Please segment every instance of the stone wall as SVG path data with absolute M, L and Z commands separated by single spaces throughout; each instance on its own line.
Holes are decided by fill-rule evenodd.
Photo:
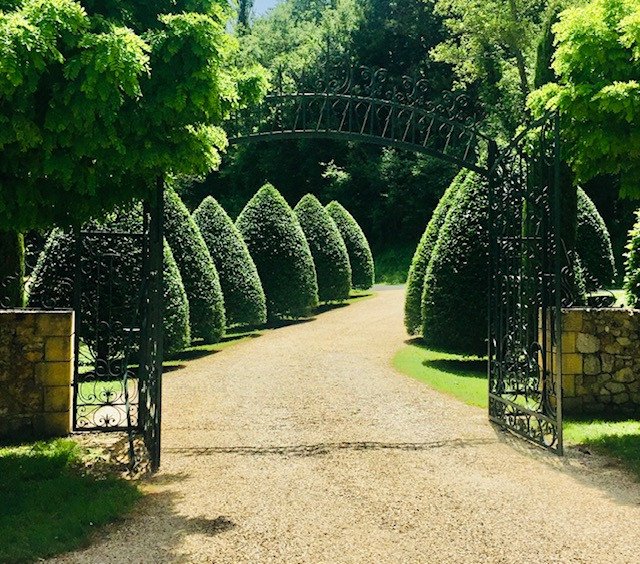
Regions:
M 634 416 L 640 414 L 640 310 L 572 308 L 563 311 L 562 359 L 563 379 L 563 401 L 564 411 L 569 414 L 588 413 L 614 413 Z
M 14 440 L 67 435 L 71 429 L 74 321 L 73 312 L 39 312 L 27 310 L 0 311 L 0 440 Z

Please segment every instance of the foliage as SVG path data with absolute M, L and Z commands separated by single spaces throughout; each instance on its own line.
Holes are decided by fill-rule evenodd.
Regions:
M 406 282 L 405 311 L 405 326 L 409 335 L 415 335 L 422 327 L 422 297 L 426 272 L 435 246 L 450 209 L 455 201 L 458 191 L 468 176 L 469 172 L 463 169 L 454 179 L 440 200 L 415 251 Z
M 140 496 L 140 492 L 132 482 L 110 477 L 95 477 L 82 470 L 81 461 L 84 454 L 74 441 L 60 439 L 49 442 L 13 447 L 0 448 L 0 498 L 0 562 L 27 562 L 36 561 L 80 547 L 100 527 L 120 517 L 131 509 Z
M 458 168 L 434 157 L 360 143 L 332 140 L 302 139 L 258 142 L 231 147 L 219 173 L 214 173 L 202 184 L 193 185 L 183 196 L 189 207 L 196 207 L 205 195 L 213 194 L 232 217 L 236 217 L 257 187 L 267 180 L 276 186 L 288 202 L 296 202 L 307 193 L 313 193 L 323 202 L 338 200 L 353 214 L 367 236 L 378 260 L 386 250 L 415 245 L 424 229 L 424 218 L 431 213 Z M 453 77 L 449 65 L 434 62 L 428 51 L 445 37 L 440 16 L 434 13 L 433 3 L 420 0 L 284 0 L 265 16 L 254 21 L 251 34 L 240 37 L 241 49 L 247 58 L 253 57 L 270 70 L 272 82 L 276 82 L 279 68 L 288 73 L 320 74 L 323 79 L 328 37 L 332 63 L 344 59 L 346 53 L 358 64 L 382 66 L 389 70 L 388 80 L 398 83 L 403 75 L 421 78 L 428 98 L 437 103 L 443 90 L 451 89 Z
M 267 315 L 270 322 L 285 318 L 309 317 L 318 304 L 318 287 L 312 255 L 302 229 L 293 211 L 278 191 L 272 185 L 268 184 L 261 188 L 247 204 L 235 223 L 245 241 L 258 270 L 267 300 Z
M 164 301 L 163 320 L 163 351 L 169 355 L 189 347 L 191 343 L 191 335 L 189 321 L 189 304 L 180 273 L 172 252 L 166 240 L 163 243 L 163 297 Z
M 24 237 L 22 234 L 10 231 L 0 231 L 0 304 L 4 307 L 23 307 L 25 299 L 24 293 L 25 255 Z
M 220 163 L 219 151 L 226 147 L 226 136 L 220 125 L 235 106 L 255 100 L 264 90 L 264 76 L 253 68 L 245 72 L 231 64 L 230 58 L 238 46 L 225 30 L 229 12 L 225 0 L 138 2 L 107 2 L 64 0 L 23 0 L 10 3 L 8 10 L 0 13 L 0 93 L 3 103 L 0 113 L 2 158 L 0 162 L 0 225 L 18 230 L 54 224 L 80 223 L 126 201 L 147 196 L 158 175 L 205 175 Z
M 558 77 L 556 82 L 547 84 L 532 94 L 528 103 L 538 116 L 550 108 L 560 110 L 561 128 L 568 161 L 580 183 L 601 173 L 621 174 L 621 195 L 639 196 L 640 174 L 640 108 L 637 103 L 640 93 L 640 84 L 637 79 L 640 74 L 640 6 L 636 0 L 594 0 L 563 12 L 554 28 L 557 47 L 552 68 Z
M 266 321 L 266 300 L 256 266 L 241 235 L 231 219 L 215 199 L 209 196 L 200 205 L 192 215 L 201 232 L 219 275 L 225 305 L 227 325 L 252 326 L 263 325 Z
M 625 273 L 624 288 L 626 293 L 627 301 L 630 307 L 635 308 L 640 307 L 640 209 L 636 213 L 637 221 L 629 233 L 625 266 Z
M 456 77 L 461 84 L 467 86 L 477 84 L 482 98 L 490 112 L 489 119 L 494 122 L 496 134 L 504 133 L 509 138 L 524 120 L 525 100 L 530 91 L 535 57 L 535 49 L 543 12 L 547 3 L 545 0 L 436 0 L 436 9 L 444 18 L 449 35 L 432 52 L 436 60 L 452 63 Z
M 165 236 L 170 246 L 181 274 L 189 305 L 191 334 L 193 338 L 200 338 L 209 343 L 218 342 L 224 333 L 226 322 L 223 296 L 217 271 L 202 235 L 194 220 L 176 192 L 172 189 L 166 189 L 164 201 L 164 226 Z
M 397 285 L 401 285 L 405 283 L 407 279 L 412 258 L 415 251 L 415 244 L 407 243 L 401 244 L 390 244 L 383 249 L 375 251 L 374 260 L 375 280 L 377 284 Z
M 426 272 L 422 302 L 422 332 L 424 341 L 429 348 L 460 354 L 483 355 L 486 350 L 488 274 L 488 192 L 485 180 L 475 173 L 470 173 L 459 190 L 455 201 L 441 229 Z
M 336 224 L 346 246 L 348 252 L 352 275 L 352 287 L 355 289 L 367 289 L 372 287 L 375 279 L 373 258 L 369 244 L 362 230 L 351 214 L 337 201 L 332 201 L 327 206 L 327 211 Z
M 342 301 L 349 298 L 351 287 L 351 269 L 348 252 L 344 241 L 334 221 L 315 196 L 307 194 L 300 201 L 294 209 L 296 215 L 309 245 L 313 259 L 317 277 L 319 302 L 325 302 Z
M 91 250 L 96 256 L 107 253 L 113 256 L 109 281 L 98 279 L 94 257 L 83 251 L 81 266 L 83 273 L 83 291 L 87 303 L 99 304 L 106 309 L 84 308 L 83 327 L 97 326 L 97 319 L 128 325 L 134 321 L 139 310 L 140 288 L 136 287 L 142 276 L 142 251 L 138 241 L 130 237 L 119 237 L 101 241 L 98 247 Z M 29 307 L 68 308 L 73 306 L 73 281 L 76 271 L 76 250 L 75 237 L 70 233 L 57 229 L 51 233 L 41 254 L 29 282 Z M 165 308 L 163 322 L 165 351 L 169 354 L 190 345 L 189 312 L 181 277 L 169 248 L 165 241 L 164 246 L 164 281 L 163 292 Z M 114 230 L 141 231 L 141 217 L 135 211 L 122 214 L 112 214 L 100 223 L 100 227 Z M 85 342 L 97 356 L 95 336 L 87 331 L 82 331 Z M 110 292 L 112 303 L 118 306 L 112 308 L 107 300 L 97 298 L 106 290 Z
M 587 291 L 595 290 L 609 287 L 614 281 L 616 274 L 615 262 L 612 249 L 610 236 L 606 226 L 595 205 L 583 190 L 578 188 L 578 204 L 577 227 L 576 250 L 583 268 Z

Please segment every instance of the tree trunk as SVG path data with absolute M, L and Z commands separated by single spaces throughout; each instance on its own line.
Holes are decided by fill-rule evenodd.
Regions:
M 24 283 L 25 267 L 25 261 L 24 238 L 22 234 L 10 231 L 0 231 L 0 307 L 23 307 L 25 304 Z

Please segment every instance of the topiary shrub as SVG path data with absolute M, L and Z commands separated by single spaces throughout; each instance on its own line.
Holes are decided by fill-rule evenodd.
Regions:
M 296 215 L 308 242 L 315 265 L 318 284 L 319 302 L 343 301 L 349 297 L 351 288 L 351 269 L 347 249 L 343 239 L 334 221 L 315 196 L 307 194 L 300 201 L 294 209 Z
M 181 275 L 189 303 L 191 333 L 193 338 L 200 338 L 209 343 L 218 342 L 224 333 L 226 322 L 223 296 L 217 271 L 200 231 L 183 202 L 173 189 L 167 188 L 165 192 L 164 205 L 164 226 L 165 236 L 170 246 Z
M 488 192 L 486 182 L 475 173 L 470 173 L 458 190 L 457 198 L 440 230 L 440 235 L 432 252 L 425 277 L 422 299 L 422 332 L 425 343 L 432 348 L 465 355 L 480 355 L 486 353 L 488 270 Z
M 84 304 L 97 304 L 97 308 L 83 308 L 81 335 L 96 359 L 104 353 L 96 350 L 96 336 L 91 328 L 96 326 L 98 321 L 110 320 L 111 324 L 118 323 L 128 326 L 138 318 L 140 291 L 139 285 L 142 274 L 142 254 L 140 246 L 132 238 L 118 237 L 107 240 L 97 239 L 91 241 L 92 254 L 84 253 L 82 263 Z M 52 231 L 40 256 L 28 284 L 28 302 L 30 307 L 69 308 L 73 306 L 74 278 L 76 270 L 75 259 L 75 237 L 71 234 L 58 229 Z M 182 350 L 190 344 L 188 303 L 180 275 L 166 240 L 164 246 L 164 277 L 163 281 L 164 309 L 164 350 L 168 354 Z M 93 266 L 96 257 L 104 253 L 111 255 L 112 267 L 108 280 L 96 278 L 98 272 Z M 102 227 L 113 228 L 118 225 L 132 231 L 141 228 L 135 224 L 141 218 L 128 216 L 123 222 L 114 219 L 101 223 Z M 122 345 L 116 332 L 107 347 L 114 351 L 119 351 Z M 107 303 L 98 297 L 104 296 L 105 290 L 112 296 Z M 99 308 L 101 302 L 108 311 Z
M 254 326 L 266 323 L 266 300 L 256 266 L 241 235 L 231 219 L 215 199 L 210 196 L 205 198 L 193 214 L 194 221 L 198 226 L 217 269 L 224 298 L 227 326 Z
M 318 304 L 318 287 L 313 259 L 306 239 L 295 214 L 281 195 L 272 185 L 267 184 L 250 200 L 237 219 L 236 225 L 244 239 L 257 268 L 266 295 L 268 320 L 273 321 L 286 318 L 296 318 L 310 316 Z
M 452 206 L 459 189 L 469 173 L 466 169 L 459 172 L 445 192 L 437 205 L 418 245 L 413 258 L 406 283 L 405 306 L 405 326 L 409 335 L 415 335 L 422 329 L 422 297 L 424 285 L 424 280 L 431 255 L 436 243 L 441 229 Z
M 189 320 L 189 303 L 179 270 L 167 241 L 163 241 L 163 286 L 164 308 L 163 317 L 164 339 L 163 347 L 166 354 L 172 354 L 180 351 L 190 346 L 191 342 L 191 336 Z
M 578 188 L 577 196 L 578 200 L 576 247 L 583 269 L 586 287 L 590 291 L 605 288 L 613 284 L 616 274 L 615 260 L 613 254 L 610 235 L 605 223 L 594 204 L 588 196 L 582 189 Z
M 629 307 L 636 308 L 640 308 L 640 209 L 636 211 L 636 222 L 629 232 L 628 238 L 628 242 L 626 246 L 627 252 L 626 254 L 624 288 Z
M 356 289 L 368 289 L 372 287 L 374 283 L 374 265 L 373 258 L 369 244 L 362 230 L 351 214 L 340 204 L 336 201 L 332 201 L 326 208 L 329 214 L 336 224 L 345 243 L 348 252 L 352 273 L 352 287 Z

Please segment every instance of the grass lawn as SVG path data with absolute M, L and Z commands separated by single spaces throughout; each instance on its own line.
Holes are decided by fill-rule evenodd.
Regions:
M 135 484 L 116 478 L 98 478 L 83 471 L 82 458 L 86 453 L 73 441 L 60 439 L 15 447 L 0 447 L 0 562 L 25 562 L 44 558 L 82 546 L 96 528 L 114 520 L 131 509 L 140 494 Z
M 393 359 L 393 366 L 402 373 L 419 380 L 439 391 L 449 394 L 468 404 L 486 409 L 488 398 L 486 371 L 486 361 L 479 359 L 431 351 L 418 343 L 412 343 L 401 349 Z M 618 459 L 640 479 L 640 421 L 628 420 L 608 421 L 589 419 L 567 419 L 564 423 L 564 436 L 566 444 L 588 446 L 593 450 Z

